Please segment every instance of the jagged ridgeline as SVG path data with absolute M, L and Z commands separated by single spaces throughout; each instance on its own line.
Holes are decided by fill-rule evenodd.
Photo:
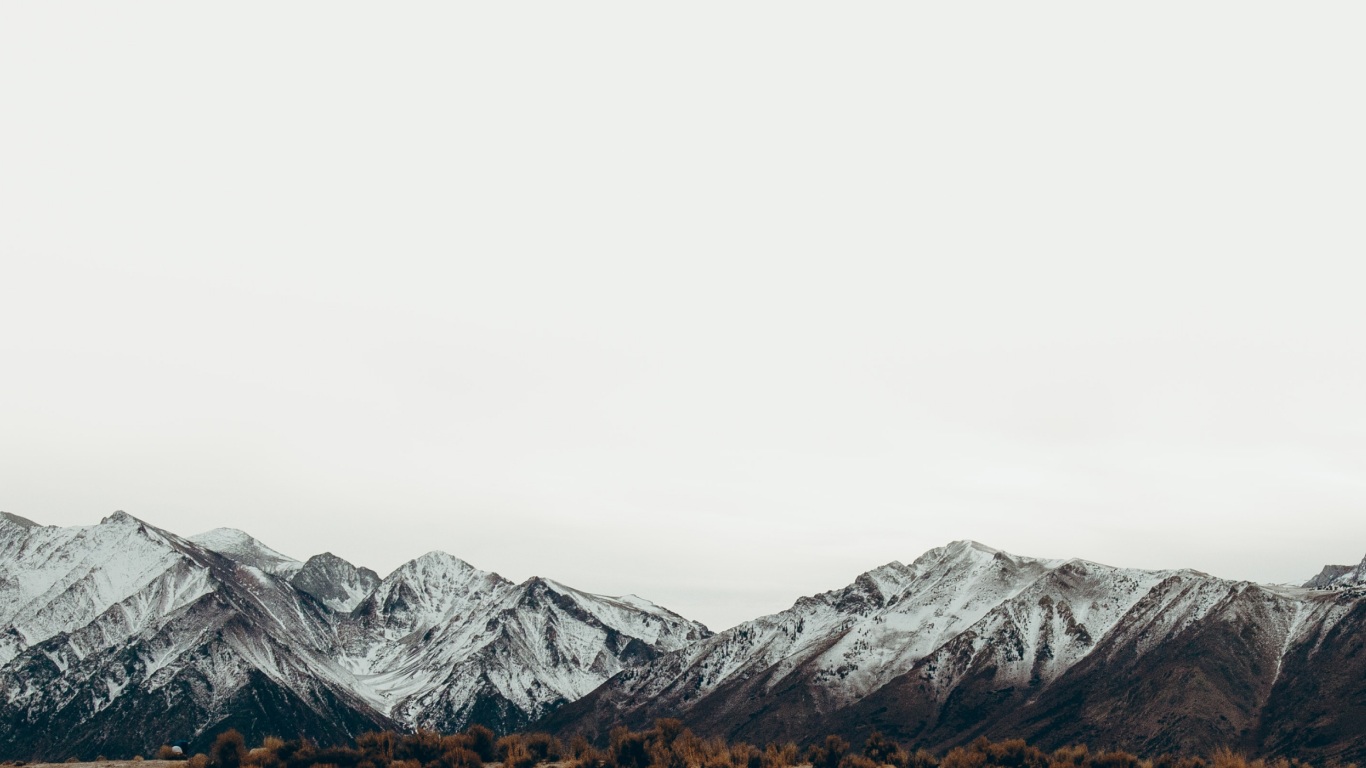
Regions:
M 300 563 L 237 531 L 219 530 L 187 540 L 120 513 L 90 527 L 51 528 L 8 514 L 0 522 L 0 759 L 152 753 L 164 742 L 187 738 L 198 751 L 225 729 L 236 728 L 255 744 L 268 735 L 344 745 L 365 731 L 429 729 L 450 734 L 480 723 L 501 734 L 530 728 L 606 741 L 616 726 L 645 729 L 661 718 L 676 718 L 699 735 L 755 743 L 811 742 L 833 733 L 859 744 L 873 732 L 939 753 L 980 738 L 1025 738 L 1045 749 L 1084 742 L 1146 754 L 1207 754 L 1224 745 L 1258 755 L 1359 762 L 1366 753 L 1366 566 L 1332 566 L 1303 588 L 1228 581 L 1191 570 L 1151 571 L 1015 556 L 968 540 L 933 549 L 908 564 L 891 563 L 865 573 L 847 587 L 799 600 L 788 610 L 717 633 L 640 598 L 591 595 L 539 577 L 515 584 L 444 553 L 428 553 L 383 577 L 326 553 Z
M 183 738 L 199 749 L 219 731 L 234 727 L 254 741 L 269 735 L 303 735 L 323 743 L 343 743 L 368 730 L 423 728 L 455 731 L 477 722 L 503 733 L 523 727 L 566 702 L 581 698 L 614 674 L 710 635 L 705 627 L 637 597 L 598 597 L 537 577 L 518 585 L 439 551 L 421 556 L 383 578 L 327 553 L 300 564 L 238 531 L 218 530 L 187 540 L 120 512 L 88 527 L 50 527 L 4 513 L 0 526 L 0 758 L 59 758 L 105 754 L 151 754 L 158 745 Z

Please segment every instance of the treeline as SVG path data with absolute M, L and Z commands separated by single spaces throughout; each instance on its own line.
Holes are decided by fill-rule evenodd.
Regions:
M 857 749 L 837 735 L 803 748 L 794 743 L 758 745 L 699 737 L 676 720 L 661 720 L 649 731 L 614 729 L 605 745 L 595 745 L 580 735 L 564 740 L 545 733 L 515 734 L 498 738 L 490 729 L 477 725 L 459 734 L 374 732 L 359 736 L 353 746 L 321 747 L 306 739 L 290 740 L 268 737 L 261 745 L 249 749 L 238 731 L 220 733 L 207 754 L 183 756 L 164 746 L 158 758 L 187 760 L 187 768 L 484 768 L 491 765 L 503 768 L 530 768 L 547 763 L 567 768 L 791 768 L 808 765 L 812 768 L 1315 768 L 1296 759 L 1253 760 L 1224 748 L 1207 756 L 1160 755 L 1148 758 L 1117 750 L 1092 751 L 1085 746 L 1070 746 L 1048 752 L 1017 739 L 998 742 L 981 739 L 940 756 L 923 749 L 913 749 L 874 733 Z M 1332 763 L 1324 768 L 1357 768 Z

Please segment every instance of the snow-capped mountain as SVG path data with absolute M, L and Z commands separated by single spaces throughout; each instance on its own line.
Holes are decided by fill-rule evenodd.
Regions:
M 380 578 L 372 569 L 356 566 L 328 551 L 311 557 L 296 571 L 290 576 L 290 582 L 296 589 L 314 596 L 336 612 L 349 613 L 380 584 Z
M 1326 565 L 1320 573 L 1304 585 L 1305 588 L 1316 589 L 1350 589 L 1366 587 L 1366 558 L 1361 563 L 1355 566 L 1345 565 Z
M 541 577 L 517 584 L 444 553 L 431 551 L 383 577 L 325 552 L 302 563 L 228 528 L 186 540 L 119 512 L 93 526 L 56 528 L 0 512 L 0 758 L 145 753 L 170 738 L 189 738 L 200 747 L 222 729 L 339 741 L 373 728 L 431 728 L 450 732 L 478 722 L 503 730 L 531 727 L 603 735 L 614 725 L 646 726 L 659 717 L 679 717 L 696 731 L 759 742 L 814 739 L 833 732 L 857 740 L 873 730 L 938 750 L 982 736 L 1025 737 L 1045 746 L 1085 742 L 1146 752 L 1203 752 L 1226 744 L 1255 753 L 1348 761 L 1366 758 L 1366 601 L 1360 586 L 1366 566 L 1329 568 L 1305 589 L 1226 581 L 1199 572 L 1121 569 L 1081 560 L 1023 558 L 966 540 L 935 548 L 908 564 L 894 562 L 867 572 L 842 589 L 800 599 L 789 609 L 716 634 L 642 598 L 593 595 Z
M 241 564 L 248 565 L 271 574 L 289 577 L 299 571 L 304 564 L 297 560 L 282 554 L 270 548 L 241 530 L 230 528 L 218 528 L 190 537 L 191 541 L 205 548 L 222 554 Z
M 332 617 L 314 601 L 302 601 L 285 580 L 251 565 L 241 563 L 119 512 L 93 526 L 58 528 L 0 520 L 0 574 L 6 641 L 0 675 L 0 753 L 10 756 L 49 756 L 145 752 L 170 738 L 210 739 L 207 730 L 231 727 L 259 731 L 264 724 L 282 732 L 315 731 L 325 740 L 341 739 L 392 723 L 356 694 L 354 678 L 327 653 L 333 637 Z
M 603 733 L 618 722 L 640 727 L 660 717 L 677 717 L 701 733 L 757 742 L 816 739 L 830 732 L 859 740 L 874 730 L 939 750 L 984 735 L 1000 738 L 1022 736 L 1047 746 L 1078 742 L 1123 746 L 1145 752 L 1204 751 L 1226 744 L 1263 752 L 1357 759 L 1366 753 L 1366 722 L 1357 715 L 1366 685 L 1366 659 L 1357 658 L 1366 604 L 1352 595 L 1226 581 L 1199 572 L 1121 569 L 1081 560 L 1044 560 L 1013 555 L 967 540 L 929 551 L 909 565 L 894 562 L 864 574 L 842 589 L 799 600 L 789 610 L 744 623 L 614 678 L 588 696 L 559 710 L 539 725 L 564 732 Z M 1299 714 L 1315 688 L 1328 698 L 1311 703 L 1317 718 L 1311 727 Z M 1346 676 L 1318 663 L 1318 657 L 1339 659 Z
M 90 527 L 45 527 L 15 515 L 0 518 L 0 756 L 23 758 L 145 753 L 170 739 L 187 738 L 201 746 L 224 728 L 235 727 L 250 738 L 302 734 L 323 742 L 343 741 L 365 730 L 433 725 L 452 729 L 478 722 L 506 731 L 594 688 L 614 673 L 709 634 L 705 628 L 636 598 L 611 598 L 583 593 L 537 578 L 518 585 L 437 552 L 405 564 L 384 580 L 329 554 L 298 563 L 238 531 L 220 530 L 186 540 L 119 512 Z
M 648 661 L 664 651 L 675 650 L 708 635 L 705 628 L 646 601 L 591 595 L 539 577 L 517 585 L 444 554 L 431 553 L 391 574 L 353 614 L 341 661 L 363 681 L 377 707 L 405 723 L 451 732 L 473 722 L 498 722 L 508 728 L 521 727 L 561 705 L 580 698 L 623 669 Z M 458 590 L 469 597 L 458 606 L 447 605 L 446 596 Z

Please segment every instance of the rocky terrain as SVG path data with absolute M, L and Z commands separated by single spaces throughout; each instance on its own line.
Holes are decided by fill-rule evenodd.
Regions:
M 220 530 L 187 540 L 120 512 L 93 526 L 58 528 L 5 514 L 0 523 L 0 756 L 22 759 L 145 753 L 170 740 L 184 738 L 200 749 L 216 732 L 233 726 L 254 740 L 268 734 L 305 735 L 325 743 L 348 739 L 368 729 L 428 727 L 451 731 L 479 722 L 503 731 L 515 729 L 588 692 L 617 672 L 708 636 L 706 628 L 639 598 L 594 596 L 541 578 L 515 584 L 444 553 L 428 553 L 383 578 L 326 554 L 299 564 L 238 531 Z
M 1046 748 L 1082 741 L 1144 753 L 1205 753 L 1224 745 L 1258 754 L 1347 761 L 1366 758 L 1366 566 L 1330 566 L 1302 588 L 1230 581 L 1192 570 L 1153 571 L 1116 568 L 1080 559 L 1038 560 L 964 540 L 870 570 L 842 588 L 798 600 L 788 609 L 717 633 L 639 597 L 594 595 L 539 576 L 517 584 L 440 551 L 417 557 L 384 577 L 325 552 L 300 562 L 230 528 L 184 539 L 121 512 L 94 526 L 59 528 L 0 513 L 0 757 L 21 759 L 147 753 L 168 740 L 186 738 L 199 750 L 218 732 L 233 726 L 255 741 L 269 734 L 341 743 L 371 728 L 456 731 L 478 722 L 501 732 L 531 728 L 603 738 L 617 724 L 641 728 L 662 717 L 679 718 L 698 733 L 754 742 L 814 740 L 834 732 L 857 742 L 873 731 L 938 751 L 975 739 L 1023 737 Z
M 617 722 L 639 727 L 660 716 L 678 717 L 701 733 L 751 741 L 812 740 L 833 732 L 857 741 L 875 730 L 937 751 L 976 739 L 1023 737 L 1047 747 L 1082 741 L 1154 754 L 1165 751 L 1198 753 L 1223 744 L 1257 753 L 1358 760 L 1366 755 L 1366 653 L 1366 604 L 1350 593 L 1225 581 L 1200 572 L 1121 569 L 1077 559 L 1043 560 L 1013 555 L 964 540 L 932 550 L 908 565 L 892 563 L 868 572 L 843 589 L 800 600 L 787 611 L 750 621 L 617 676 L 588 696 L 554 713 L 543 725 L 557 731 L 601 734 Z

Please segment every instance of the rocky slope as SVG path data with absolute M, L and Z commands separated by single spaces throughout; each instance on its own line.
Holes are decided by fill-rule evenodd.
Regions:
M 205 548 L 222 554 L 241 564 L 250 566 L 274 575 L 289 577 L 298 572 L 304 564 L 295 559 L 282 554 L 267 546 L 241 530 L 230 528 L 218 528 L 190 537 L 190 541 Z
M 1081 560 L 1044 560 L 1015 556 L 969 541 L 929 551 L 910 565 L 892 563 L 865 574 L 843 589 L 800 600 L 788 611 L 751 621 L 616 677 L 584 699 L 560 709 L 540 725 L 556 730 L 601 734 L 617 721 L 639 726 L 659 717 L 679 717 L 700 732 L 753 741 L 806 740 L 836 732 L 856 741 L 874 730 L 930 748 L 944 749 L 980 736 L 1026 738 L 1050 746 L 1073 742 L 1120 746 L 1147 753 L 1208 750 L 1227 744 L 1255 752 L 1358 760 L 1366 754 L 1366 720 L 1361 719 L 1366 663 L 1355 654 L 1366 642 L 1359 630 L 1366 603 L 1348 594 L 1230 582 L 1193 571 L 1147 571 L 1115 568 Z
M 332 624 L 324 609 L 299 599 L 285 581 L 254 566 L 241 563 L 118 512 L 95 526 L 62 528 L 0 523 L 0 601 L 4 606 L 5 645 L 0 668 L 0 755 L 24 757 L 146 752 L 170 738 L 207 737 L 207 729 L 234 727 L 259 734 L 264 724 L 280 732 L 316 732 L 321 740 L 336 740 L 392 723 L 355 692 L 353 677 L 327 654 Z
M 1350 589 L 1366 587 L 1366 558 L 1359 564 L 1354 566 L 1346 565 L 1326 565 L 1320 573 L 1304 585 L 1305 588 L 1316 589 Z
M 706 628 L 643 601 L 585 594 L 536 578 L 517 586 L 441 553 L 426 554 L 382 580 L 329 554 L 299 564 L 240 532 L 221 529 L 190 541 L 118 512 L 92 527 L 45 527 L 11 514 L 0 520 L 0 757 L 43 758 L 148 752 L 169 739 L 188 738 L 200 748 L 220 730 L 235 726 L 250 738 L 303 734 L 323 742 L 342 741 L 364 730 L 429 725 L 449 730 L 479 722 L 503 730 L 516 727 L 597 686 L 618 671 L 705 636 Z
M 1076 741 L 1143 752 L 1204 752 L 1226 745 L 1256 753 L 1352 762 L 1366 757 L 1366 566 L 1329 568 L 1304 589 L 1233 582 L 1190 570 L 1150 571 L 1017 556 L 966 540 L 931 550 L 909 564 L 889 563 L 834 591 L 799 599 L 791 608 L 717 634 L 641 598 L 596 596 L 541 577 L 515 583 L 439 551 L 422 555 L 383 577 L 325 552 L 300 563 L 230 528 L 186 540 L 118 512 L 93 527 L 55 528 L 0 512 L 0 758 L 22 758 L 146 752 L 170 738 L 190 738 L 201 748 L 217 731 L 234 726 L 255 740 L 269 733 L 335 742 L 372 728 L 431 728 L 449 732 L 479 722 L 503 731 L 531 727 L 604 736 L 613 725 L 647 726 L 658 717 L 676 717 L 703 734 L 755 741 L 809 740 L 834 732 L 856 741 L 874 730 L 939 751 L 978 737 L 1024 737 L 1048 747 Z
M 381 580 L 373 570 L 357 566 L 327 551 L 309 558 L 290 578 L 290 582 L 295 588 L 320 600 L 334 611 L 347 614 L 379 586 Z

